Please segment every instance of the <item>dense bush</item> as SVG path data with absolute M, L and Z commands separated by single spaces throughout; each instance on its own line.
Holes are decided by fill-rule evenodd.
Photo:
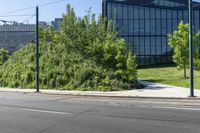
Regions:
M 82 19 L 77 17 L 72 9 L 68 4 L 67 8 L 67 12 L 63 17 L 64 20 L 60 31 L 55 31 L 50 27 L 40 29 L 40 80 L 41 88 L 48 89 L 80 90 L 99 90 L 103 91 L 128 89 L 135 88 L 137 84 L 136 80 L 137 80 L 136 60 L 132 53 L 127 50 L 125 41 L 122 39 L 117 37 L 117 32 L 114 30 L 112 22 L 108 22 L 100 16 L 97 21 L 94 15 L 89 14 Z M 28 44 L 28 45 L 16 52 L 3 64 L 0 72 L 1 80 L 1 86 L 28 88 L 35 88 L 35 44 Z
M 8 52 L 8 51 L 4 49 L 0 49 L 0 65 L 3 65 L 4 61 L 5 63 L 9 57 Z

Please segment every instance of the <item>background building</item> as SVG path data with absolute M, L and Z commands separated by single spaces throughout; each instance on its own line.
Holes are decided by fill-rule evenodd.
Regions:
M 47 22 L 43 21 L 40 21 L 39 24 L 40 27 L 47 27 L 48 26 Z
M 17 50 L 22 47 L 28 43 L 33 42 L 35 39 L 35 29 L 36 29 L 34 24 L 2 24 L 4 25 L 0 25 L 0 48 L 3 48 L 9 50 L 10 53 Z
M 103 13 L 108 19 L 113 21 L 118 31 L 120 36 L 124 38 L 128 42 L 128 46 L 131 51 L 137 55 L 137 60 L 139 65 L 150 65 L 155 64 L 168 63 L 172 61 L 172 49 L 168 45 L 167 34 L 172 32 L 177 29 L 177 26 L 179 22 L 183 21 L 188 24 L 188 0 L 103 0 Z M 194 22 L 195 30 L 199 32 L 200 25 L 199 20 L 200 22 L 200 4 L 193 2 L 194 10 L 193 14 L 194 18 Z
M 12 53 L 17 50 L 18 50 L 22 47 L 27 44 L 35 41 L 35 35 L 36 25 L 34 24 L 24 24 L 11 21 L 1 20 L 0 21 L 4 24 L 0 24 L 0 48 L 3 48 L 7 50 L 11 53 Z M 56 20 L 51 22 L 52 27 L 56 30 L 58 30 L 60 29 L 61 21 L 62 23 L 62 18 L 56 18 L 54 19 Z M 49 23 L 42 21 L 39 22 L 40 27 L 47 27 Z
M 63 18 L 55 18 L 55 20 L 53 21 L 51 21 L 51 26 L 54 28 L 52 29 L 59 30 L 61 25 L 61 24 L 63 20 Z

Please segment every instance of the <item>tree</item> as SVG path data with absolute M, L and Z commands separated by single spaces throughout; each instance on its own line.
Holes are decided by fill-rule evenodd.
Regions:
M 95 15 L 88 11 L 88 14 L 82 18 L 77 17 L 73 9 L 67 4 L 67 13 L 63 15 L 63 22 L 60 30 L 58 31 L 53 30 L 52 27 L 40 28 L 40 35 L 40 84 L 41 88 L 50 89 L 83 90 L 97 90 L 102 91 L 119 90 L 137 87 L 136 81 L 137 77 L 136 61 L 134 55 L 130 54 L 124 39 L 118 37 L 111 21 L 106 24 L 106 19 L 100 16 L 96 19 Z M 0 70 L 0 85 L 2 86 L 28 88 L 35 88 L 35 44 L 28 44 L 12 55 L 2 66 Z
M 0 65 L 3 65 L 6 60 L 7 62 L 8 57 L 9 59 L 8 51 L 4 49 L 0 49 Z
M 178 26 L 178 29 L 171 34 L 168 34 L 168 38 L 170 47 L 173 48 L 173 60 L 175 64 L 176 62 L 177 67 L 179 70 L 183 70 L 184 78 L 187 78 L 186 69 L 188 67 L 189 63 L 189 29 L 188 24 L 184 24 L 183 22 L 180 22 Z M 197 51 L 194 47 L 194 56 L 198 55 L 196 53 Z M 192 40 L 195 40 L 195 36 L 194 34 L 194 39 Z
M 117 79 L 127 82 L 131 79 L 135 82 L 137 78 L 137 74 L 136 63 L 135 58 L 130 58 L 129 50 L 127 49 L 127 45 L 124 39 L 118 37 L 118 34 L 115 29 L 113 25 L 112 21 L 108 21 L 100 15 L 96 20 L 94 14 L 91 14 L 91 13 L 90 9 L 87 14 L 83 19 L 81 18 L 76 17 L 74 10 L 69 6 L 71 5 L 67 5 L 67 14 L 63 15 L 64 20 L 63 21 L 61 29 L 62 36 L 63 36 L 61 40 L 66 44 L 68 49 L 74 50 L 82 54 L 85 58 L 89 58 L 93 60 L 99 65 L 103 66 L 106 69 L 113 69 L 114 71 L 114 75 L 115 75 Z M 129 73 L 132 74 L 134 78 L 128 78 L 127 77 L 126 71 L 128 71 L 126 65 L 127 59 L 133 59 L 134 64 L 133 62 L 132 69 L 133 67 L 134 71 L 133 73 Z M 131 67 L 129 64 L 129 68 Z

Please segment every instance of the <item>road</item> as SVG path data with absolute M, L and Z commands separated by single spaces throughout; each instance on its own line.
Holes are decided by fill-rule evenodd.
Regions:
M 16 93 L 0 92 L 0 133 L 200 133 L 200 100 L 179 100 L 145 99 L 123 99 L 86 97 L 64 96 L 37 94 L 28 94 Z

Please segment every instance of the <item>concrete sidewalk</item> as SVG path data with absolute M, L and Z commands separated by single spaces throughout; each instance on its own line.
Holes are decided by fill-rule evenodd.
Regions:
M 190 92 L 189 88 L 177 87 L 156 83 L 149 82 L 145 81 L 139 81 L 139 83 L 144 85 L 147 86 L 143 89 L 135 90 L 117 91 L 109 92 L 91 91 L 68 91 L 50 90 L 40 90 L 40 93 L 46 94 L 63 95 L 85 96 L 92 96 L 111 97 L 138 97 L 157 98 L 188 98 Z M 36 91 L 32 89 L 18 89 L 4 88 L 0 88 L 0 91 L 3 92 L 14 92 L 29 93 L 33 93 Z M 200 98 L 200 90 L 195 90 L 195 96 L 197 96 L 197 98 Z

